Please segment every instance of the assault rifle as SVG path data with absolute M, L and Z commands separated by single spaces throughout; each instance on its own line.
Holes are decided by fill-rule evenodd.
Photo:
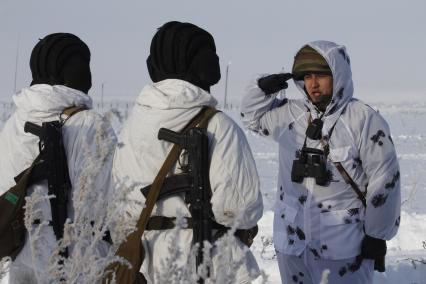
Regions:
M 211 195 L 209 176 L 208 145 L 208 139 L 205 128 L 191 128 L 188 132 L 181 134 L 161 127 L 158 134 L 158 139 L 167 141 L 178 145 L 187 151 L 188 155 L 188 173 L 191 180 L 190 189 L 185 198 L 186 203 L 188 203 L 193 223 L 193 244 L 199 244 L 196 259 L 197 268 L 203 263 L 203 257 L 204 241 L 212 242 L 212 214 L 210 201 Z M 199 283 L 204 283 L 201 279 Z
M 56 196 L 50 200 L 52 219 L 52 225 L 57 241 L 63 237 L 64 229 L 64 224 L 67 218 L 67 204 L 69 191 L 71 187 L 68 170 L 66 154 L 63 144 L 62 133 L 62 124 L 59 121 L 43 122 L 41 127 L 31 122 L 25 122 L 24 131 L 35 135 L 40 138 L 39 147 L 41 159 L 40 163 L 35 166 L 35 178 L 39 180 L 47 179 L 48 185 L 48 194 Z M 65 251 L 63 256 L 67 256 L 67 251 Z

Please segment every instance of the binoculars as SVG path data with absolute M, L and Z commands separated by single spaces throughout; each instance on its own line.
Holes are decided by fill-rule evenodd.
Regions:
M 323 151 L 318 149 L 305 147 L 301 149 L 298 159 L 294 160 L 292 165 L 291 178 L 292 182 L 302 183 L 305 177 L 311 177 L 315 178 L 316 184 L 323 186 L 326 185 L 329 180 L 329 175 L 327 171 L 326 162 L 326 157 Z

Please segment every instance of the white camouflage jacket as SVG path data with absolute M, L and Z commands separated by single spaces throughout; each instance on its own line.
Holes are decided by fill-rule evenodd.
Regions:
M 74 222 L 76 217 L 89 220 L 94 217 L 101 205 L 96 206 L 99 200 L 104 200 L 108 195 L 110 177 L 111 159 L 100 162 L 101 156 L 99 152 L 114 148 L 116 141 L 115 135 L 109 123 L 93 110 L 88 110 L 77 113 L 68 119 L 62 128 L 63 140 L 68 163 L 68 168 L 72 189 L 69 193 L 68 216 Z M 60 115 L 65 108 L 73 106 L 81 106 L 92 107 L 92 101 L 89 96 L 77 90 L 60 85 L 54 86 L 38 84 L 23 89 L 12 97 L 17 108 L 0 131 L 0 147 L 1 151 L 0 168 L 0 195 L 15 184 L 14 177 L 30 166 L 33 161 L 39 153 L 39 138 L 33 134 L 24 132 L 24 124 L 28 121 L 40 125 L 44 122 L 58 120 Z M 51 283 L 58 280 L 55 276 L 54 271 L 49 271 L 52 265 L 50 257 L 56 246 L 56 239 L 51 226 L 42 226 L 39 239 L 36 235 L 39 225 L 34 224 L 23 248 L 11 266 L 10 273 L 10 283 Z M 32 214 L 42 222 L 52 220 L 49 200 L 43 199 L 35 205 Z M 41 190 L 43 195 L 48 195 L 47 182 L 43 181 L 28 187 L 28 196 L 33 195 L 35 191 Z M 77 254 L 81 253 L 80 249 L 89 251 L 87 247 L 88 243 L 83 242 L 78 245 L 74 244 L 69 251 L 69 255 L 73 256 L 73 249 Z M 101 242 L 97 248 L 100 257 L 105 256 L 108 247 L 105 242 Z M 89 173 L 96 185 L 89 186 L 88 180 L 82 177 Z M 93 166 L 98 167 L 97 172 L 93 171 Z M 82 208 L 74 207 L 78 202 Z
M 317 257 L 328 259 L 342 259 L 357 256 L 360 252 L 360 244 L 365 234 L 381 239 L 390 240 L 397 232 L 400 220 L 400 175 L 398 161 L 388 125 L 379 113 L 360 101 L 353 98 L 353 87 L 349 56 L 344 47 L 325 41 L 316 41 L 308 44 L 324 57 L 332 70 L 333 78 L 333 94 L 331 103 L 327 106 L 323 120 L 322 136 L 329 141 L 330 152 L 327 163 L 329 182 L 324 186 L 318 186 L 313 178 L 305 178 L 301 184 L 291 181 L 292 163 L 305 140 L 309 117 L 318 118 L 321 114 L 311 102 L 304 91 L 304 81 L 294 81 L 305 99 L 278 99 L 276 94 L 267 97 L 257 85 L 257 77 L 248 87 L 242 101 L 242 120 L 247 128 L 275 140 L 279 147 L 279 169 L 274 220 L 274 244 L 277 250 L 285 254 L 299 255 L 307 248 Z M 340 162 L 361 190 L 366 190 L 367 209 L 365 208 L 355 192 L 331 162 Z M 311 140 L 307 138 L 307 147 L 324 149 L 319 140 Z M 329 134 L 335 124 L 334 130 Z
M 172 146 L 170 142 L 158 140 L 157 135 L 161 126 L 178 132 L 205 106 L 216 106 L 217 102 L 215 98 L 203 90 L 185 81 L 174 79 L 168 79 L 146 86 L 141 92 L 132 111 L 119 136 L 119 140 L 113 163 L 113 178 L 118 190 L 121 186 L 132 187 L 129 198 L 143 204 L 145 200 L 139 189 L 152 183 Z M 221 112 L 214 115 L 209 122 L 207 129 L 209 140 L 210 181 L 212 193 L 211 203 L 215 221 L 223 225 L 231 226 L 240 212 L 242 214 L 237 227 L 244 229 L 254 227 L 264 212 L 258 176 L 253 157 L 244 133 L 226 114 Z M 183 265 L 187 261 L 192 239 L 192 229 L 182 229 L 177 232 L 173 230 L 153 231 L 145 231 L 142 240 L 147 254 L 141 269 L 150 283 L 159 283 L 159 274 L 167 272 L 168 268 L 163 266 L 173 249 L 180 249 L 180 258 L 173 260 L 173 265 Z M 235 238 L 229 250 L 235 260 L 240 260 L 243 256 L 243 262 L 237 270 L 237 283 L 248 283 L 251 274 L 258 274 L 258 267 L 256 261 L 250 252 L 244 257 L 245 246 Z M 157 201 L 151 215 L 171 217 L 181 216 L 190 217 L 190 213 L 182 195 L 177 195 Z M 142 207 L 129 205 L 126 211 L 135 218 L 139 217 Z M 174 172 L 182 172 L 177 166 Z

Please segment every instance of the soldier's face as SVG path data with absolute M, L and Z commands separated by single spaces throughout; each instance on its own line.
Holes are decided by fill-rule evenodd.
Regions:
M 324 97 L 332 95 L 333 91 L 333 80 L 332 76 L 328 75 L 320 74 L 315 74 L 311 73 L 313 74 L 308 74 L 304 76 L 305 87 L 310 99 L 314 103 L 324 101 Z

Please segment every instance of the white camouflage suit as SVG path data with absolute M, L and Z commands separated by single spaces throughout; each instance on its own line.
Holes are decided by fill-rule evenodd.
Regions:
M 0 195 L 16 184 L 13 178 L 30 166 L 33 161 L 39 153 L 39 138 L 32 134 L 24 132 L 24 123 L 29 121 L 39 125 L 43 122 L 59 120 L 59 116 L 65 108 L 73 106 L 81 106 L 92 107 L 92 101 L 89 96 L 80 91 L 60 85 L 52 86 L 44 84 L 37 84 L 22 90 L 12 97 L 17 108 L 0 131 L 0 147 L 2 154 L 0 161 Z M 67 215 L 72 221 L 75 215 L 74 205 L 74 198 L 78 199 L 84 181 L 79 179 L 84 172 L 88 171 L 92 160 L 98 158 L 100 144 L 96 143 L 98 129 L 102 129 L 103 138 L 100 143 L 111 143 L 113 147 L 116 142 L 115 135 L 110 125 L 103 120 L 100 115 L 91 110 L 78 112 L 68 119 L 62 128 L 63 140 L 68 163 L 69 175 L 72 187 L 68 199 L 73 201 L 68 203 Z M 34 224 L 31 229 L 33 234 L 28 234 L 24 247 L 12 263 L 10 269 L 9 282 L 15 284 L 40 283 L 38 284 L 51 283 L 54 278 L 54 271 L 49 271 L 49 266 L 53 265 L 50 257 L 56 246 L 56 238 L 51 225 L 42 227 L 40 237 L 35 241 L 32 236 L 39 225 Z M 100 199 L 108 196 L 108 186 L 110 178 L 111 159 L 101 167 L 100 174 L 96 176 L 96 188 L 89 188 L 94 194 L 99 193 Z M 43 200 L 35 206 L 34 211 L 40 210 L 37 216 L 41 222 L 52 220 L 49 200 Z M 37 190 L 41 190 L 44 194 L 48 194 L 47 182 L 43 181 L 28 187 L 28 195 L 32 195 Z M 107 243 L 101 242 L 96 249 L 101 257 L 106 255 L 108 247 Z M 93 208 L 86 208 L 90 213 L 89 219 L 95 213 Z M 73 255 L 73 248 L 69 246 L 69 256 Z
M 195 85 L 179 79 L 167 79 L 146 86 L 136 100 L 135 105 L 119 136 L 118 144 L 113 163 L 113 179 L 118 188 L 123 185 L 133 187 L 129 198 L 144 203 L 145 199 L 139 189 L 152 183 L 172 147 L 172 143 L 158 140 L 158 131 L 162 127 L 178 132 L 205 106 L 216 106 L 217 102 L 213 96 Z M 263 205 L 258 176 L 253 157 L 244 133 L 232 119 L 221 112 L 214 115 L 208 123 L 207 132 L 209 139 L 209 160 L 210 164 L 209 175 L 212 194 L 211 202 L 215 221 L 226 226 L 232 226 L 238 214 L 242 214 L 237 227 L 243 229 L 254 227 L 263 214 Z M 180 257 L 173 260 L 173 266 L 182 266 L 187 262 L 192 244 L 192 229 L 179 229 L 177 230 L 145 231 L 142 240 L 146 254 L 141 270 L 150 283 L 160 283 L 159 278 L 161 273 L 165 274 L 169 269 L 166 265 L 172 249 L 181 249 Z M 235 283 L 248 283 L 260 273 L 254 255 L 249 251 L 245 254 L 247 247 L 235 237 L 228 249 L 233 260 L 243 262 L 234 272 L 236 276 Z M 176 217 L 180 214 L 186 217 L 191 216 L 182 194 L 158 200 L 151 215 L 156 216 Z M 133 218 L 138 218 L 143 207 L 130 205 L 126 210 Z M 213 256 L 213 274 L 218 264 Z M 173 171 L 177 173 L 182 171 L 178 165 Z M 133 186 L 136 182 L 140 186 Z
M 353 86 L 349 57 L 344 46 L 325 41 L 316 41 L 308 44 L 325 58 L 333 74 L 333 92 L 332 99 L 325 111 L 322 136 L 329 139 L 330 152 L 327 163 L 329 174 L 329 183 L 325 186 L 317 185 L 314 178 L 305 178 L 302 184 L 291 181 L 292 163 L 305 140 L 309 117 L 318 118 L 321 114 L 311 102 L 304 90 L 304 81 L 294 81 L 305 99 L 278 99 L 276 94 L 267 97 L 257 85 L 258 76 L 248 87 L 242 101 L 242 120 L 247 128 L 275 140 L 279 147 L 279 169 L 274 220 L 274 243 L 277 253 L 283 283 L 319 283 L 323 269 L 330 269 L 329 283 L 371 283 L 373 275 L 373 261 L 364 259 L 360 268 L 354 265 L 354 258 L 360 254 L 361 242 L 366 234 L 375 238 L 390 240 L 397 232 L 400 220 L 400 177 L 398 161 L 388 125 L 379 113 L 353 97 Z M 366 209 L 350 185 L 346 183 L 331 161 L 340 162 L 361 190 L 366 191 L 367 208 Z M 323 149 L 320 141 L 307 138 L 307 147 Z M 330 138 L 328 132 L 335 125 Z

